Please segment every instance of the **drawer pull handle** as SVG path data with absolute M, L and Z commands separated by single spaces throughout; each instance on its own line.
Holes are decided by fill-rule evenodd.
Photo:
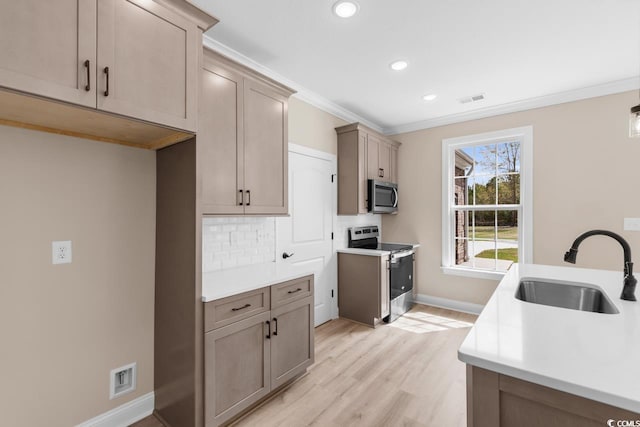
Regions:
M 274 325 L 274 330 L 272 334 L 274 335 L 272 336 L 277 336 L 277 326 L 278 328 L 277 321 L 278 321 L 277 318 L 274 317 L 273 319 Z
M 104 70 L 103 70 L 106 76 L 106 89 L 104 93 L 104 96 L 107 97 L 109 96 L 109 67 L 105 67 Z
M 266 323 L 268 332 L 267 333 L 266 338 L 269 339 L 271 338 L 271 328 L 270 321 L 267 320 Z
M 297 288 L 296 290 L 286 292 L 289 294 L 292 294 L 298 292 L 302 290 L 301 288 Z
M 87 83 L 85 87 L 85 91 L 90 91 L 90 62 L 89 60 L 85 60 L 84 65 L 86 69 L 87 81 Z
M 252 305 L 248 303 L 241 307 L 233 308 L 232 307 L 232 311 L 237 311 L 247 308 L 251 306 Z

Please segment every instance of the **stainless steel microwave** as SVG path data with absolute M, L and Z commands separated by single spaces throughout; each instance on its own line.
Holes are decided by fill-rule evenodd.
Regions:
M 368 182 L 368 211 L 372 213 L 396 213 L 398 209 L 398 189 L 397 184 L 369 179 Z

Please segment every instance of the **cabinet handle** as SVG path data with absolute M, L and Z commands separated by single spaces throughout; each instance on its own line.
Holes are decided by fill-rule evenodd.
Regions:
M 301 288 L 296 288 L 298 289 L 291 291 L 286 292 L 289 294 L 291 294 L 296 293 L 302 290 Z
M 246 190 L 247 200 L 246 206 L 250 206 L 251 200 L 251 195 L 250 190 Z
M 379 168 L 378 172 L 378 176 L 381 177 L 385 176 L 384 175 L 384 170 L 381 168 Z
M 267 320 L 266 323 L 268 330 L 266 337 L 268 339 L 272 338 L 271 337 L 271 330 L 270 321 Z
M 274 327 L 273 336 L 277 336 L 277 320 L 278 322 L 277 318 L 274 317 L 273 319 L 274 325 Z
M 244 199 L 243 190 L 239 190 L 240 200 L 239 205 L 242 206 L 243 204 Z
M 89 60 L 85 60 L 84 62 L 84 66 L 86 69 L 87 83 L 85 87 L 85 91 L 90 91 L 90 62 Z
M 104 72 L 106 76 L 106 89 L 104 93 L 104 96 L 107 97 L 109 96 L 109 67 L 105 67 L 104 70 Z
M 232 311 L 237 311 L 242 310 L 251 306 L 252 305 L 248 303 L 241 307 L 233 308 L 232 307 Z

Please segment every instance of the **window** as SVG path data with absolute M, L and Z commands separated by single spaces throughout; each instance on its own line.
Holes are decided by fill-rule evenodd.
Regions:
M 489 278 L 500 278 L 514 262 L 532 262 L 532 126 L 443 140 L 442 150 L 443 162 L 443 231 L 442 268 L 447 273 Z

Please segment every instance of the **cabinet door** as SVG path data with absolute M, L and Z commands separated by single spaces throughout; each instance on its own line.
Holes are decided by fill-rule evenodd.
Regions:
M 383 181 L 391 181 L 391 170 L 390 166 L 391 160 L 391 146 L 385 142 L 381 142 L 378 146 L 379 159 L 378 160 L 378 166 L 380 174 L 381 175 L 379 179 Z
M 98 96 L 97 105 L 99 109 L 186 130 L 195 131 L 197 122 L 197 99 L 199 60 L 201 49 L 200 32 L 195 24 L 151 1 L 137 0 L 99 0 L 98 5 Z
M 379 166 L 379 145 L 382 144 L 382 141 L 376 137 L 368 133 L 367 138 L 367 179 L 382 180 L 382 175 Z
M 389 164 L 390 172 L 390 177 L 389 181 L 393 183 L 397 183 L 398 181 L 398 175 L 397 177 L 398 169 L 398 147 L 393 146 L 391 147 L 390 156 L 390 166 Z
M 275 389 L 304 371 L 314 360 L 314 340 L 313 327 L 314 323 L 313 316 L 314 311 L 313 302 L 313 297 L 308 297 L 278 308 L 271 311 L 273 330 L 271 344 L 271 388 Z
M 358 213 L 368 213 L 368 182 L 367 159 L 367 149 L 366 151 L 367 138 L 366 134 L 362 132 L 358 132 Z
M 253 80 L 245 79 L 244 98 L 244 166 L 245 214 L 288 214 L 288 179 L 287 98 L 269 87 Z
M 242 147 L 243 133 L 242 118 L 243 78 L 238 74 L 211 64 L 206 60 L 201 76 L 201 82 L 198 140 L 198 159 L 201 172 L 201 195 L 203 214 L 243 214 L 243 166 L 244 160 Z
M 96 108 L 96 73 L 96 0 L 65 0 L 53 1 L 31 0 L 0 0 L 0 86 L 47 97 Z
M 217 426 L 241 412 L 249 406 L 270 392 L 270 341 L 267 337 L 269 330 L 267 323 L 270 312 L 266 312 L 205 334 L 205 359 L 204 363 L 205 377 L 205 423 L 207 427 Z

